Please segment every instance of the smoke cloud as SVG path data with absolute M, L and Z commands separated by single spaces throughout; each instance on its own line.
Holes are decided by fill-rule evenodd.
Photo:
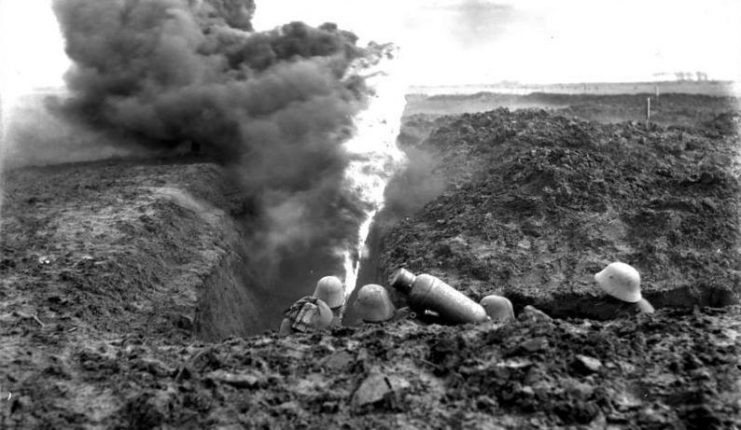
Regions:
M 352 133 L 352 118 L 367 103 L 367 91 L 362 78 L 351 73 L 354 59 L 370 58 L 377 45 L 359 48 L 356 36 L 329 23 L 316 28 L 296 21 L 267 32 L 253 32 L 251 21 L 256 6 L 252 0 L 55 0 L 54 7 L 66 40 L 66 53 L 75 64 L 65 77 L 73 96 L 55 106 L 59 114 L 99 130 L 125 137 L 156 150 L 194 146 L 218 158 L 228 170 L 252 209 L 245 223 L 260 285 L 286 296 L 292 282 L 316 282 L 309 274 L 318 270 L 317 254 L 333 252 L 338 243 L 357 234 L 357 223 L 362 213 L 358 203 L 342 189 L 342 174 L 349 160 L 341 145 Z M 286 272 L 295 278 L 287 281 Z

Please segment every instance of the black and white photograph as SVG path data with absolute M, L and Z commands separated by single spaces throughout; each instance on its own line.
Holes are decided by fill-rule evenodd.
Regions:
M 0 429 L 511 429 L 660 430 L 741 429 L 741 1 L 731 0 L 0 0 Z

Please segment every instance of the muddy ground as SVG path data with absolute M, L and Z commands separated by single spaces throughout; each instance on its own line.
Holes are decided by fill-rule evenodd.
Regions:
M 204 158 L 108 161 L 6 171 L 1 230 L 0 289 L 0 428 L 616 428 L 738 428 L 741 424 L 741 311 L 739 296 L 737 110 L 715 110 L 727 100 L 682 96 L 676 100 L 678 125 L 630 123 L 602 124 L 580 120 L 578 107 L 566 112 L 497 110 L 460 116 L 409 115 L 400 140 L 414 161 L 389 189 L 389 207 L 375 231 L 364 280 L 381 282 L 396 265 L 436 274 L 476 299 L 496 291 L 512 298 L 519 317 L 511 323 L 456 326 L 425 325 L 410 319 L 387 324 L 344 327 L 325 332 L 280 338 L 273 332 L 245 337 L 265 317 L 254 304 L 264 300 L 238 268 L 250 252 L 240 241 L 239 205 L 218 167 Z M 656 316 L 619 314 L 589 283 L 590 274 L 612 259 L 627 259 L 644 273 L 646 296 L 657 306 Z M 611 98 L 589 99 L 607 111 L 619 111 Z
M 651 121 L 656 124 L 667 126 L 694 126 L 710 120 L 721 114 L 738 109 L 738 100 L 734 97 L 724 97 L 699 94 L 660 94 L 657 98 L 656 94 L 623 94 L 601 95 L 534 93 L 522 95 L 482 92 L 473 94 L 441 95 L 424 96 L 419 94 L 407 96 L 405 115 L 409 117 L 419 114 L 427 116 L 436 116 L 487 111 L 502 107 L 514 110 L 532 108 L 558 111 L 561 115 L 605 123 L 612 123 L 628 121 L 642 121 L 646 119 L 647 98 L 651 99 Z

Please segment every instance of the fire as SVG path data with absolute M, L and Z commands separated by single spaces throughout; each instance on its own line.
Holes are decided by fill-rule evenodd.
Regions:
M 355 67 L 360 69 L 373 93 L 369 105 L 354 118 L 354 136 L 345 143 L 345 149 L 352 159 L 344 173 L 345 189 L 350 190 L 364 205 L 364 217 L 360 225 L 356 242 L 341 251 L 344 259 L 346 296 L 350 295 L 356 286 L 360 263 L 374 216 L 383 208 L 385 188 L 391 177 L 406 160 L 404 153 L 400 151 L 395 143 L 401 126 L 401 118 L 405 104 L 406 86 L 403 82 L 398 49 L 389 45 L 379 56 L 371 61 L 365 59 Z

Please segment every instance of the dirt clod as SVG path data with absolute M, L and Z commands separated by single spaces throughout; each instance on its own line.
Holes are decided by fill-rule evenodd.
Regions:
M 593 373 L 599 371 L 602 366 L 602 363 L 598 359 L 580 354 L 575 356 L 574 366 L 576 369 L 582 371 L 586 373 Z

